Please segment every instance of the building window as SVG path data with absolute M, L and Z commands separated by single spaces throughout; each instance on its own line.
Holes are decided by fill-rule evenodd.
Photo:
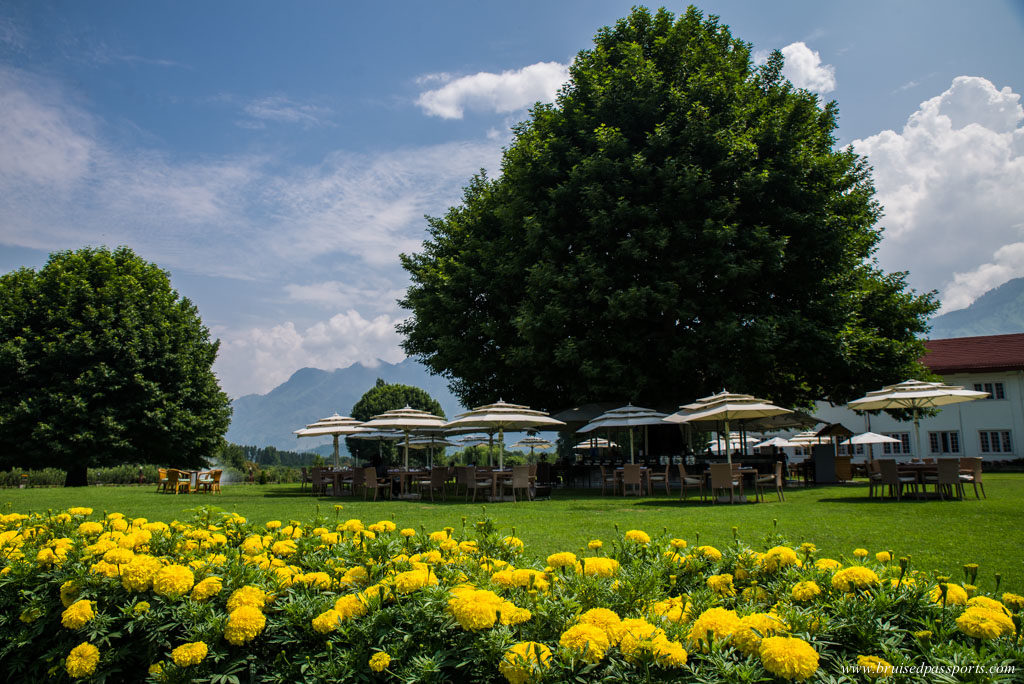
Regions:
M 860 456 L 865 454 L 864 445 L 842 445 L 840 448 L 840 453 L 845 455 L 852 456 L 856 455 Z
M 944 432 L 929 432 L 930 448 L 931 453 L 937 454 L 956 453 L 960 453 L 959 435 L 959 431 L 946 431 Z
M 910 432 L 893 432 L 884 434 L 886 436 L 901 440 L 899 443 L 883 443 L 882 448 L 883 453 L 887 455 L 904 455 L 911 454 L 910 441 Z
M 979 431 L 981 453 L 1012 453 L 1012 443 L 1010 431 L 1006 430 L 1003 431 L 998 430 L 994 431 Z
M 1005 399 L 1004 383 L 999 382 L 993 383 L 974 383 L 974 390 L 986 392 L 991 396 L 985 398 L 987 399 Z

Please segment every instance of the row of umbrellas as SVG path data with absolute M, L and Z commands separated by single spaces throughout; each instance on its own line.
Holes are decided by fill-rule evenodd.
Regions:
M 294 432 L 299 437 L 330 435 L 334 436 L 334 462 L 338 464 L 338 436 L 343 435 L 381 439 L 398 439 L 404 436 L 406 468 L 409 448 L 453 444 L 442 437 L 470 430 L 488 431 L 488 441 L 492 443 L 495 430 L 499 436 L 499 467 L 503 467 L 504 430 L 551 430 L 566 425 L 544 412 L 521 405 L 499 402 L 474 408 L 447 423 L 444 418 L 408 406 L 378 415 L 364 422 L 336 414 Z M 683 424 L 705 431 L 714 430 L 725 436 L 727 458 L 731 463 L 730 423 L 746 429 L 773 430 L 791 427 L 809 427 L 820 421 L 811 416 L 774 405 L 765 399 L 724 391 L 683 406 L 675 413 L 669 415 L 645 408 L 628 405 L 606 412 L 579 429 L 578 433 L 588 433 L 607 428 L 629 428 L 631 462 L 635 460 L 634 428 L 669 423 Z M 919 419 L 922 411 L 987 397 L 988 393 L 932 382 L 909 380 L 868 393 L 865 397 L 849 402 L 848 407 L 858 411 L 904 409 L 912 412 L 915 428 L 915 442 L 920 449 Z M 819 438 L 819 433 L 803 433 L 787 440 L 775 441 L 774 446 L 797 446 Z M 872 433 L 850 438 L 849 443 L 880 443 L 893 439 Z M 528 437 L 514 445 L 545 448 L 552 443 L 537 437 Z M 482 437 L 466 438 L 462 443 L 482 443 Z M 771 440 L 754 446 L 773 446 Z

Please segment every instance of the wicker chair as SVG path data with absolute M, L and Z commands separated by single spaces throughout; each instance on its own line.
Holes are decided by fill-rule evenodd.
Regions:
M 777 461 L 774 466 L 773 474 L 755 478 L 755 492 L 759 501 L 763 501 L 765 486 L 774 485 L 779 501 L 784 501 L 783 484 L 783 465 L 782 461 Z
M 740 487 L 742 493 L 742 486 L 741 481 L 734 469 L 734 466 L 727 463 L 712 463 L 710 466 L 711 478 L 711 495 L 713 504 L 717 502 L 716 491 L 728 489 L 730 498 L 730 504 L 735 503 L 735 488 Z
M 375 502 L 378 496 L 379 491 L 383 490 L 388 498 L 390 498 L 392 489 L 392 484 L 390 478 L 378 478 L 375 467 L 363 467 L 363 484 L 364 500 L 366 500 L 369 490 L 373 490 Z
M 681 488 L 680 495 L 680 500 L 686 499 L 686 493 L 689 487 L 697 487 L 701 501 L 705 500 L 705 477 L 691 476 L 688 475 L 684 464 L 679 463 L 678 466 Z

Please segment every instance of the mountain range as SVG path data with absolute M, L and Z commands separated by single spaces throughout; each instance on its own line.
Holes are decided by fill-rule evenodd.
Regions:
M 380 361 L 374 366 L 357 364 L 331 371 L 308 368 L 299 369 L 285 382 L 264 395 L 251 394 L 237 398 L 232 402 L 234 413 L 226 437 L 228 441 L 243 445 L 270 446 L 293 451 L 324 451 L 313 447 L 333 443 L 330 437 L 297 439 L 292 432 L 336 412 L 348 416 L 353 406 L 380 378 L 390 384 L 405 384 L 422 388 L 438 401 L 449 418 L 463 410 L 442 377 L 430 374 L 423 365 L 410 358 L 396 364 Z
M 935 317 L 931 320 L 932 329 L 928 336 L 932 339 L 1018 333 L 1024 332 L 1024 277 L 1011 280 L 987 292 L 974 301 L 970 306 Z
M 323 454 L 330 453 L 331 438 L 296 439 L 292 431 L 334 413 L 349 415 L 352 407 L 379 377 L 389 383 L 400 383 L 422 388 L 438 400 L 449 419 L 464 410 L 441 377 L 430 374 L 423 365 L 411 359 L 395 364 L 380 361 L 375 367 L 358 364 L 331 371 L 308 368 L 299 369 L 285 382 L 264 395 L 245 395 L 233 401 L 234 415 L 226 437 L 229 441 L 243 445 L 272 446 L 285 450 L 314 451 Z M 934 339 L 1024 332 L 1024 278 L 1016 278 L 986 293 L 965 309 L 948 312 L 932 319 L 930 337 Z

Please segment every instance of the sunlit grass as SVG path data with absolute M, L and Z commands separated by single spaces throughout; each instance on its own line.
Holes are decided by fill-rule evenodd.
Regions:
M 449 496 L 447 501 L 364 501 L 358 497 L 313 497 L 297 485 L 226 485 L 220 495 L 166 495 L 156 493 L 152 487 L 114 487 L 15 489 L 0 490 L 0 507 L 10 511 L 27 512 L 80 506 L 167 521 L 188 516 L 188 510 L 205 505 L 236 512 L 254 521 L 281 520 L 307 520 L 319 514 L 329 518 L 358 518 L 368 522 L 392 518 L 400 525 L 432 530 L 473 523 L 486 515 L 508 532 L 513 531 L 540 557 L 561 550 L 579 551 L 590 539 L 608 539 L 616 530 L 642 529 L 654 535 L 665 531 L 690 541 L 722 546 L 732 539 L 734 525 L 741 540 L 758 549 L 764 537 L 776 530 L 794 544 L 809 541 L 817 545 L 822 556 L 848 557 L 857 546 L 871 551 L 892 550 L 896 556 L 910 555 L 914 567 L 923 571 L 939 570 L 961 579 L 963 563 L 979 563 L 978 585 L 984 590 L 994 590 L 994 573 L 1002 573 L 1004 588 L 1024 591 L 1024 575 L 1020 550 L 1024 545 L 1024 528 L 1019 517 L 1024 493 L 1024 474 L 986 474 L 987 499 L 976 500 L 971 486 L 964 501 L 869 501 L 865 485 L 787 489 L 785 502 L 777 502 L 771 492 L 767 502 L 754 505 L 699 503 L 692 493 L 686 502 L 664 496 L 644 497 L 601 496 L 598 490 L 555 490 L 552 500 L 515 503 L 466 503 L 463 497 Z

